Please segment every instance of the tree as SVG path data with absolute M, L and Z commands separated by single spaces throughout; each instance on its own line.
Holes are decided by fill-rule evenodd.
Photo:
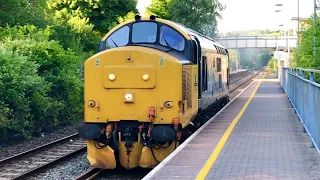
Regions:
M 122 17 L 126 16 L 130 11 L 137 13 L 136 5 L 138 0 L 107 0 L 109 1 L 103 0 L 48 0 L 48 8 L 56 14 L 63 12 L 62 14 L 70 14 L 71 16 L 75 16 L 81 19 L 85 19 L 89 23 L 93 24 L 93 29 L 98 31 L 103 34 L 104 34 L 117 24 L 119 24 L 119 20 L 118 17 Z
M 316 28 L 314 28 L 313 24 L 313 20 L 311 17 L 308 21 L 304 22 L 304 24 L 302 28 L 301 36 L 300 51 L 299 56 L 298 58 L 298 53 L 296 49 L 294 51 L 292 59 L 293 62 L 290 64 L 298 67 L 305 68 L 320 69 L 320 49 L 319 51 L 320 43 L 320 27 L 319 29 L 320 23 L 319 16 L 317 16 Z M 313 44 L 314 34 L 316 38 L 316 45 L 315 43 L 316 50 L 314 54 L 314 51 Z
M 40 30 L 33 26 L 17 26 L 9 28 L 0 28 L 0 114 L 0 125 L 0 130 L 22 134 L 25 137 L 41 131 L 45 129 L 53 128 L 59 125 L 64 125 L 79 121 L 82 117 L 83 107 L 83 82 L 81 79 L 81 68 L 84 58 L 70 49 L 64 50 L 59 42 L 50 40 L 50 29 Z
M 10 25 L 8 26 L 19 25 L 23 25 L 32 24 L 39 27 L 45 27 L 46 24 L 45 17 L 43 9 L 45 8 L 46 4 L 46 0 L 0 0 L 0 26 L 5 27 L 3 26 Z
M 175 0 L 152 0 L 152 2 L 150 6 L 146 8 L 146 14 L 151 15 L 156 15 L 158 17 L 165 19 L 172 19 L 172 17 L 170 13 L 169 14 L 169 9 L 174 1 Z
M 158 17 L 171 20 L 185 25 L 190 28 L 209 36 L 214 37 L 217 25 L 217 18 L 222 18 L 220 13 L 225 7 L 217 0 L 153 0 L 151 6 L 147 8 L 148 14 L 152 14 Z
M 118 17 L 118 22 L 121 23 L 131 20 L 135 20 L 134 19 L 136 15 L 137 14 L 133 12 L 129 12 L 126 16 L 122 17 Z
M 247 48 L 245 49 L 241 49 L 239 50 L 240 62 L 242 68 L 249 69 L 259 69 L 264 66 L 266 66 L 271 57 L 270 55 L 270 51 L 272 51 L 265 48 Z
M 229 36 L 280 36 L 280 31 L 272 31 L 268 29 L 257 29 L 255 30 L 239 31 L 235 31 L 227 32 L 226 34 L 227 38 Z M 290 30 L 290 35 L 293 35 L 293 30 Z

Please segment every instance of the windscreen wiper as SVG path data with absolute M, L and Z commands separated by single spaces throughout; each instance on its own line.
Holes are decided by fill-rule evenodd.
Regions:
M 110 40 L 113 42 L 116 47 L 118 47 L 118 46 L 113 40 L 113 39 Z
M 165 41 L 165 43 L 168 44 L 166 45 L 170 47 L 169 44 L 163 35 L 162 33 L 161 35 Z

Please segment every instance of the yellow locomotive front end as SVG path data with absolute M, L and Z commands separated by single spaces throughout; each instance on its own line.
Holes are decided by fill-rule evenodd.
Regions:
M 172 25 L 170 26 L 163 21 L 147 20 L 139 19 L 139 20 L 120 25 L 108 33 L 100 45 L 101 51 L 88 59 L 85 63 L 84 79 L 85 101 L 85 123 L 79 130 L 79 135 L 87 140 L 87 157 L 92 167 L 107 169 L 115 169 L 118 163 L 125 168 L 129 169 L 137 167 L 150 168 L 154 167 L 171 153 L 178 146 L 182 129 L 188 125 L 197 112 L 198 102 L 198 93 L 196 85 L 197 75 L 197 65 L 182 63 L 179 58 L 186 47 L 186 40 L 182 32 L 176 31 Z

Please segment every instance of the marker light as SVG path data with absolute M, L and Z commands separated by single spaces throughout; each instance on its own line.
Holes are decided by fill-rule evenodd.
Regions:
M 124 99 L 125 97 L 125 102 L 133 102 L 133 95 L 130 93 L 126 93 Z
M 115 77 L 116 78 L 114 74 L 109 74 L 109 80 L 113 81 L 114 79 L 115 81 Z
M 149 75 L 148 74 L 144 74 L 142 77 L 142 79 L 146 81 L 149 80 Z

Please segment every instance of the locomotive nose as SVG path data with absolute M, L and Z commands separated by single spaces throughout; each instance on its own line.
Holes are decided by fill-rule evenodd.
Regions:
M 103 84 L 104 88 L 109 89 L 121 89 L 125 88 L 136 89 L 151 89 L 155 88 L 156 84 L 156 67 L 152 65 L 142 65 L 138 67 L 132 66 L 132 64 L 128 65 L 120 66 L 108 66 L 104 67 L 103 72 Z
M 168 55 L 162 51 L 145 47 L 128 46 L 126 47 L 121 47 L 104 51 L 88 59 L 85 64 L 85 117 L 87 122 L 117 122 L 121 123 L 127 121 L 131 123 L 138 122 L 150 122 L 151 120 L 147 111 L 149 107 L 155 107 L 155 114 L 153 119 L 153 123 L 164 124 L 171 124 L 172 117 L 179 117 L 179 102 L 182 96 L 182 64 L 176 57 Z

